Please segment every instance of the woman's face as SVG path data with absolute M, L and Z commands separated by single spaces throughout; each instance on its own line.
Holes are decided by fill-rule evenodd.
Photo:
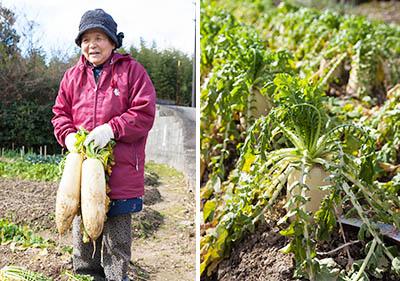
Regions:
M 103 64 L 110 56 L 112 52 L 115 47 L 115 45 L 108 37 L 104 32 L 98 29 L 92 29 L 94 30 L 89 30 L 84 33 L 81 38 L 81 52 L 89 62 L 96 66 Z

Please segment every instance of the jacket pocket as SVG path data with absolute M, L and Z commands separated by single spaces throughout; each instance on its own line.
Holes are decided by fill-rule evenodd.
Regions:
M 129 165 L 133 165 L 134 162 L 132 158 L 133 150 L 133 145 L 127 143 L 117 142 L 117 144 L 114 148 L 114 157 L 116 164 L 124 166 Z

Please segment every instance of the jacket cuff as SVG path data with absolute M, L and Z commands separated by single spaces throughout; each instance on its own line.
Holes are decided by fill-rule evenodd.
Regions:
M 109 124 L 112 130 L 114 135 L 114 139 L 117 140 L 119 139 L 119 134 L 114 122 L 112 121 L 114 120 L 110 120 L 108 123 L 108 126 Z
M 76 130 L 71 128 L 70 129 L 66 129 L 63 134 L 62 138 L 60 140 L 62 147 L 66 148 L 66 146 L 65 141 L 67 136 L 71 133 L 76 133 Z

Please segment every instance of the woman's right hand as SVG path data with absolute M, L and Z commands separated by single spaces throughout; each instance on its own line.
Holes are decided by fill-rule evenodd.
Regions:
M 65 139 L 65 144 L 68 150 L 69 151 L 71 152 L 77 150 L 75 149 L 76 137 L 76 133 L 71 133 L 67 135 Z

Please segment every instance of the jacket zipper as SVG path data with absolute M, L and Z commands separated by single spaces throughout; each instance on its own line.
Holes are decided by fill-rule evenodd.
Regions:
M 138 170 L 139 172 L 139 164 L 138 157 L 135 146 L 134 148 L 134 152 L 136 163 L 135 167 L 137 172 Z
M 97 92 L 97 83 L 94 90 L 95 92 L 95 98 L 94 113 L 94 129 L 96 126 L 96 120 L 97 104 L 97 95 L 98 97 Z
M 98 93 L 98 89 L 103 76 L 102 73 L 104 70 L 102 70 L 100 74 L 97 83 L 96 80 L 93 73 L 92 73 L 93 75 L 91 75 L 95 85 L 94 92 L 95 90 L 95 99 L 94 116 L 94 129 L 97 125 L 97 122 L 96 117 L 97 109 Z
M 97 84 L 92 70 L 91 69 L 92 75 L 89 76 L 91 76 L 94 82 L 95 86 L 94 90 L 95 92 L 95 99 L 94 116 L 94 127 L 92 128 L 95 128 L 97 123 L 96 116 L 97 108 L 98 90 L 100 84 L 101 86 L 102 79 L 104 76 L 104 70 L 103 68 L 98 79 Z M 110 64 L 111 68 L 113 63 L 113 59 L 111 59 Z

